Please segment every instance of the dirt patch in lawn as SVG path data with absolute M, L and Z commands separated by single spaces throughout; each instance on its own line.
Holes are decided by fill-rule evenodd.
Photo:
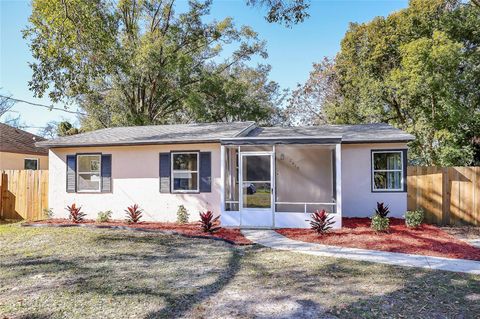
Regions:
M 445 226 L 440 228 L 442 229 L 442 230 L 460 239 L 465 240 L 471 240 L 480 239 L 480 227 L 476 226 Z
M 480 260 L 480 249 L 472 246 L 465 242 L 454 237 L 436 226 L 423 224 L 419 229 L 411 229 L 406 227 L 403 219 L 390 218 L 390 229 L 389 233 L 375 233 L 370 227 L 370 219 L 366 218 L 342 218 L 343 225 L 342 229 L 332 231 L 322 236 L 320 236 L 310 229 L 278 229 L 277 232 L 291 239 L 308 242 L 313 242 L 328 245 L 367 249 L 432 256 L 476 260 Z
M 51 219 L 25 223 L 22 225 L 27 226 L 43 225 L 64 227 L 87 226 L 103 228 L 129 228 L 141 230 L 156 231 L 164 232 L 182 235 L 189 237 L 220 239 L 236 245 L 248 245 L 253 243 L 243 236 L 239 228 L 221 228 L 217 231 L 213 233 L 207 233 L 202 231 L 198 223 L 181 224 L 164 222 L 140 222 L 135 224 L 122 221 L 114 220 L 107 222 L 97 222 L 93 220 L 85 220 L 82 222 L 76 224 L 67 219 Z

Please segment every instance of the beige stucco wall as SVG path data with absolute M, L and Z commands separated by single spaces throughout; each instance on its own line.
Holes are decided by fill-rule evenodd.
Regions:
M 191 221 L 198 220 L 199 211 L 212 210 L 217 216 L 220 211 L 220 144 L 187 144 L 182 145 L 129 146 L 125 147 L 91 147 L 68 149 L 59 148 L 50 150 L 49 191 L 49 202 L 55 217 L 68 217 L 65 207 L 74 203 L 81 206 L 88 218 L 96 219 L 98 211 L 112 210 L 114 219 L 125 219 L 125 207 L 137 203 L 144 211 L 144 220 L 157 221 L 175 221 L 178 205 L 184 205 L 189 212 Z M 212 192 L 195 194 L 171 194 L 159 192 L 159 153 L 173 151 L 210 151 L 212 155 Z M 86 152 L 100 152 L 106 154 L 112 154 L 112 193 L 66 193 L 66 155 Z
M 145 220 L 164 221 L 175 221 L 178 205 L 184 205 L 191 214 L 191 220 L 198 220 L 198 211 L 213 210 L 216 215 L 220 213 L 220 169 L 220 144 L 189 144 L 187 145 L 171 145 L 81 148 L 51 150 L 49 156 L 50 165 L 49 172 L 49 203 L 56 217 L 67 217 L 66 206 L 74 202 L 82 207 L 88 218 L 96 218 L 98 211 L 112 210 L 116 219 L 123 219 L 125 215 L 124 210 L 127 206 L 137 203 L 143 208 Z M 402 217 L 407 209 L 407 192 L 389 193 L 375 193 L 371 191 L 371 166 L 370 158 L 372 149 L 402 149 L 407 147 L 405 143 L 394 143 L 390 144 L 361 144 L 355 145 L 345 144 L 341 145 L 342 161 L 341 165 L 342 171 L 342 216 L 371 216 L 377 201 L 384 202 L 390 206 L 391 216 Z M 277 161 L 280 176 L 276 186 L 282 201 L 301 201 L 313 197 L 327 200 L 330 195 L 331 171 L 330 150 L 317 150 L 309 156 L 307 148 L 300 149 L 299 154 L 289 154 L 293 162 L 310 159 L 301 165 L 295 165 Z M 196 194 L 167 194 L 159 192 L 159 153 L 173 150 L 180 151 L 190 150 L 207 151 L 212 152 L 212 192 Z M 112 193 L 67 193 L 65 189 L 66 177 L 66 155 L 84 152 L 100 152 L 112 155 Z M 293 183 L 294 178 L 301 183 Z
M 371 150 L 380 149 L 407 149 L 406 143 L 391 143 L 389 144 L 342 144 L 342 185 L 342 215 L 345 217 L 365 217 L 372 216 L 377 202 L 383 202 L 390 207 L 391 217 L 403 217 L 407 207 L 407 192 L 371 192 Z
M 48 156 L 44 156 L 29 154 L 16 153 L 6 152 L 0 152 L 0 170 L 24 170 L 24 159 L 28 158 L 37 159 L 39 160 L 39 169 L 45 170 L 48 169 Z

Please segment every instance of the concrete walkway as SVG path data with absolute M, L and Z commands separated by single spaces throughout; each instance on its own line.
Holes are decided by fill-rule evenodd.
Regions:
M 250 240 L 261 245 L 275 249 L 291 251 L 318 256 L 339 258 L 343 258 L 360 261 L 365 261 L 393 265 L 424 268 L 428 269 L 449 271 L 480 275 L 480 261 L 475 261 L 460 259 L 456 259 L 409 254 L 387 252 L 372 250 L 323 245 L 315 243 L 310 243 L 293 240 L 283 236 L 273 230 L 259 230 L 245 229 L 241 232 Z
M 467 240 L 470 244 L 476 247 L 480 248 L 480 239 L 470 239 L 472 240 Z

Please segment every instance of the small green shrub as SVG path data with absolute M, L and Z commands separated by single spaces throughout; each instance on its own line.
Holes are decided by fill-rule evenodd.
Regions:
M 185 224 L 189 222 L 189 214 L 187 210 L 183 205 L 179 205 L 177 212 L 177 223 L 180 224 Z
M 102 211 L 98 212 L 97 217 L 97 222 L 107 222 L 111 219 L 112 213 L 113 215 L 112 211 L 108 210 L 106 211 Z
M 380 215 L 375 214 L 372 218 L 371 223 L 371 228 L 375 230 L 377 232 L 384 232 L 388 230 L 389 226 L 389 218 L 380 216 Z
M 416 210 L 414 211 L 407 211 L 405 215 L 405 222 L 407 227 L 413 228 L 417 228 L 422 224 L 424 217 L 424 211 L 422 210 Z
M 53 210 L 52 208 L 44 208 L 43 210 L 43 214 L 45 219 L 52 219 L 54 215 Z
M 384 205 L 384 203 L 382 202 L 377 202 L 377 206 L 371 221 L 371 228 L 375 230 L 377 232 L 384 232 L 388 230 L 389 226 L 389 218 L 386 216 L 390 213 L 388 205 Z

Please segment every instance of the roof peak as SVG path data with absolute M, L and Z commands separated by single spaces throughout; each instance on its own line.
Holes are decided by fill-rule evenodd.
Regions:
M 16 153 L 33 154 L 44 155 L 48 154 L 48 150 L 42 148 L 38 148 L 35 146 L 35 142 L 44 141 L 45 138 L 15 127 L 2 123 L 0 123 L 0 151 L 7 152 Z

